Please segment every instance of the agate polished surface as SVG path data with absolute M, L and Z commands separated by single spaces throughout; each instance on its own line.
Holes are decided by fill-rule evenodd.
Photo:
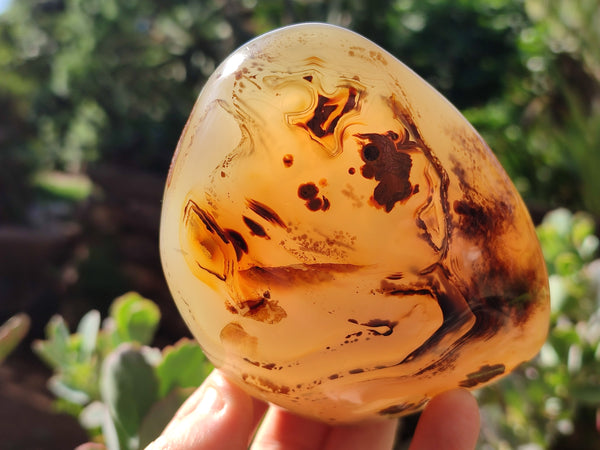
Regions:
M 450 103 L 402 63 L 368 40 L 348 30 L 324 24 L 303 24 L 277 30 L 255 39 L 237 50 L 217 68 L 200 94 L 176 150 L 166 185 L 161 227 L 161 253 L 166 277 L 181 314 L 212 362 L 249 393 L 297 413 L 331 423 L 344 423 L 407 414 L 421 409 L 434 394 L 455 387 L 477 388 L 502 376 L 535 355 L 546 338 L 549 314 L 547 275 L 534 228 L 524 204 L 501 166 L 478 134 Z

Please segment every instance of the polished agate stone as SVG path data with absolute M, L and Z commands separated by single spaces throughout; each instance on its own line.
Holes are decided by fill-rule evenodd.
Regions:
M 448 101 L 398 60 L 368 40 L 348 30 L 324 24 L 303 24 L 280 29 L 256 38 L 233 53 L 215 71 L 200 94 L 177 147 L 167 181 L 161 223 L 161 254 L 166 277 L 181 314 L 211 361 L 250 394 L 294 412 L 331 423 L 348 423 L 375 418 L 399 416 L 419 410 L 436 394 L 455 387 L 476 388 L 501 377 L 535 355 L 546 338 L 549 316 L 549 299 L 546 269 L 531 219 L 515 188 L 480 136 Z

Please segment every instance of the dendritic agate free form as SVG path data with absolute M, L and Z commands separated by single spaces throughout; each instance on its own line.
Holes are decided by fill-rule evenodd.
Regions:
M 167 280 L 181 313 L 211 361 L 249 393 L 300 414 L 336 424 L 406 414 L 421 409 L 433 395 L 454 387 L 476 388 L 507 373 L 536 354 L 546 337 L 549 312 L 547 275 L 534 228 L 522 200 L 490 150 L 461 114 L 429 85 L 384 50 L 353 32 L 323 24 L 303 24 L 274 31 L 249 42 L 223 62 L 205 85 L 181 137 L 167 181 L 161 225 L 161 253 Z

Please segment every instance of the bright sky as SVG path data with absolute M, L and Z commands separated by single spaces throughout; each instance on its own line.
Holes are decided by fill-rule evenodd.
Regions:
M 12 0 L 0 0 L 0 13 L 4 12 L 8 7 L 10 4 Z

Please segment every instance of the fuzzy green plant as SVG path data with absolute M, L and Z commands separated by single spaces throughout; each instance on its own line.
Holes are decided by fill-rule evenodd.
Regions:
M 535 449 L 549 448 L 554 449 L 571 448 L 586 449 L 599 448 L 600 438 L 596 429 L 596 415 L 600 415 L 600 259 L 596 259 L 599 242 L 592 217 L 585 213 L 572 213 L 565 209 L 557 209 L 547 214 L 542 223 L 537 229 L 549 273 L 551 301 L 551 321 L 549 335 L 537 358 L 523 365 L 509 377 L 479 392 L 479 401 L 482 408 L 483 423 L 481 437 L 481 448 L 498 449 L 528 448 Z
M 28 315 L 24 313 L 20 313 L 13 316 L 0 326 L 0 363 L 2 363 L 6 358 L 18 345 L 28 333 L 30 326 L 30 319 Z
M 73 334 L 61 316 L 54 316 L 46 327 L 46 339 L 33 342 L 33 350 L 55 372 L 47 384 L 57 399 L 56 404 L 58 409 L 78 417 L 80 423 L 88 432 L 91 440 L 112 449 L 141 449 L 158 436 L 178 408 L 197 386 L 201 384 L 212 368 L 197 344 L 186 338 L 162 350 L 150 346 L 159 323 L 160 313 L 156 304 L 136 293 L 128 293 L 116 299 L 111 306 L 109 316 L 103 322 L 98 311 L 93 310 L 84 315 Z

